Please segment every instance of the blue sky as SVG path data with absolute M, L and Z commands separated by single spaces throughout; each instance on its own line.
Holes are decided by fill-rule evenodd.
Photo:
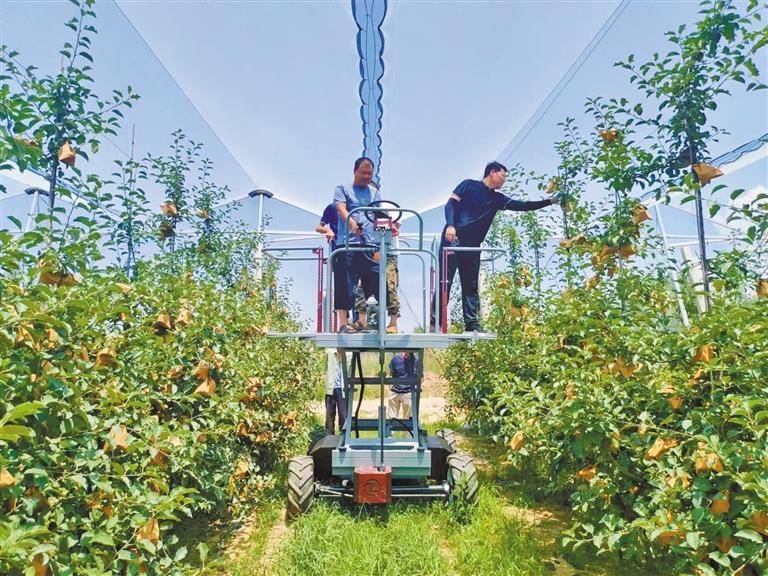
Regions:
M 94 40 L 95 75 L 100 92 L 130 84 L 143 98 L 126 117 L 123 131 L 88 167 L 109 175 L 112 160 L 130 149 L 131 126 L 136 125 L 136 155 L 164 152 L 172 130 L 182 127 L 192 139 L 206 142 L 206 152 L 216 163 L 216 180 L 231 187 L 233 197 L 258 186 L 273 191 L 277 200 L 266 205 L 273 229 L 312 229 L 336 184 L 351 180 L 352 162 L 362 151 L 356 29 L 349 2 L 105 1 L 96 2 L 98 35 Z M 480 176 L 485 162 L 497 158 L 619 3 L 614 1 L 586 2 L 391 2 L 384 25 L 385 49 L 381 177 L 383 196 L 422 211 L 440 204 L 461 179 Z M 611 65 L 631 52 L 641 59 L 667 48 L 662 32 L 696 19 L 697 2 L 633 1 L 512 159 L 538 171 L 551 171 L 557 162 L 550 144 L 561 135 L 556 125 L 566 114 L 579 118 L 586 96 L 630 96 L 627 74 Z M 68 35 L 63 23 L 73 12 L 69 2 L 0 0 L 0 42 L 20 51 L 20 59 L 50 71 L 59 64 L 58 49 Z M 768 131 L 766 91 L 723 101 L 712 120 L 732 131 L 712 150 L 715 156 Z M 768 182 L 768 164 L 764 160 L 728 178 L 729 185 L 751 187 Z M 292 264 L 284 270 L 298 286 L 293 293 L 300 302 L 311 301 L 314 272 Z M 3 214 L 24 212 L 28 200 L 21 198 L 0 204 Z M 692 217 L 670 217 L 670 228 L 692 231 Z M 238 214 L 255 225 L 256 202 L 246 201 Z M 415 300 L 420 292 L 411 269 L 402 285 Z M 436 231 L 442 226 L 440 209 L 427 215 L 427 230 Z M 155 203 L 161 202 L 161 191 L 149 190 Z M 768 70 L 764 55 L 761 70 Z

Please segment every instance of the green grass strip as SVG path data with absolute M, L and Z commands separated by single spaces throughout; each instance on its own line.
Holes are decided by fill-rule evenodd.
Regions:
M 427 509 L 411 506 L 392 506 L 388 519 L 344 509 L 335 503 L 317 502 L 312 512 L 292 525 L 291 534 L 281 548 L 272 566 L 274 576 L 343 576 L 354 575 L 401 576 L 405 574 L 446 575 L 447 562 L 439 550 L 438 536 L 432 530 L 433 519 Z
M 311 512 L 291 526 L 290 534 L 277 553 L 271 567 L 272 573 L 278 576 L 399 576 L 410 574 L 443 576 L 450 574 L 473 576 L 520 575 L 538 575 L 544 573 L 536 537 L 530 528 L 504 511 L 503 502 L 495 492 L 483 489 L 477 507 L 462 509 L 440 504 L 394 504 L 386 517 L 353 508 L 345 508 L 334 502 L 318 502 Z

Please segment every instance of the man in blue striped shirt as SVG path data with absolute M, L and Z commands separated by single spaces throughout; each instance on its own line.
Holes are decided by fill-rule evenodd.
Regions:
M 390 416 L 404 420 L 411 417 L 411 397 L 414 386 L 413 382 L 396 383 L 391 385 L 391 395 L 388 401 L 388 408 Z M 391 377 L 397 379 L 414 379 L 418 373 L 418 361 L 415 355 L 411 352 L 405 352 L 395 353 L 390 362 L 389 368 Z M 398 416 L 401 411 L 402 415 Z
M 374 246 L 373 237 L 374 230 L 373 223 L 361 212 L 357 212 L 347 221 L 350 212 L 357 208 L 368 206 L 380 199 L 379 190 L 371 184 L 374 166 L 372 161 L 364 156 L 357 159 L 354 165 L 354 179 L 352 183 L 337 186 L 334 193 L 334 201 L 338 214 L 338 244 L 344 243 L 348 235 L 350 246 Z M 365 300 L 373 296 L 378 302 L 379 298 L 378 283 L 379 265 L 372 251 L 354 251 L 346 253 L 345 270 L 347 277 L 347 289 L 345 294 L 336 294 L 334 304 L 339 316 L 339 322 L 342 332 L 356 329 L 348 325 L 348 312 L 354 305 L 354 289 L 358 282 L 362 285 Z M 367 327 L 367 319 L 365 313 L 359 313 L 358 320 L 360 329 Z

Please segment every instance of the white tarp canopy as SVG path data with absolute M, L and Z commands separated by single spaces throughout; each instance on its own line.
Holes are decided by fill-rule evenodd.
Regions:
M 98 34 L 93 41 L 94 73 L 100 94 L 130 85 L 143 97 L 127 115 L 118 138 L 110 138 L 86 169 L 107 176 L 114 171 L 113 159 L 126 157 L 133 145 L 135 156 L 167 153 L 171 131 L 181 127 L 191 139 L 205 143 L 205 154 L 215 162 L 215 180 L 230 187 L 232 198 L 259 187 L 275 193 L 266 208 L 271 228 L 311 231 L 337 184 L 351 181 L 353 160 L 363 152 L 357 27 L 350 2 L 282 2 L 102 0 L 96 3 Z M 587 129 L 593 125 L 583 114 L 584 99 L 592 96 L 642 98 L 629 84 L 627 72 L 612 65 L 633 52 L 640 61 L 671 48 L 663 32 L 698 20 L 698 5 L 689 1 L 609 1 L 479 2 L 388 2 L 384 25 L 380 178 L 383 197 L 422 212 L 442 205 L 458 181 L 481 177 L 484 163 L 496 159 L 551 174 L 558 161 L 551 144 L 563 135 L 557 123 L 572 115 Z M 19 60 L 49 72 L 61 64 L 58 50 L 70 37 L 63 23 L 75 13 L 69 2 L 0 1 L 0 35 L 2 43 L 19 52 Z M 710 122 L 729 130 L 711 149 L 713 156 L 723 154 L 768 132 L 768 92 L 762 91 L 722 99 Z M 768 165 L 764 147 L 742 158 L 718 181 L 758 194 L 768 182 Z M 28 201 L 22 195 L 0 202 L 0 216 L 26 214 Z M 30 184 L 29 175 L 13 178 L 1 176 L 12 195 Z M 427 216 L 427 230 L 437 233 L 442 225 L 440 209 Z M 254 203 L 245 202 L 238 214 L 256 227 Z M 681 213 L 678 230 L 694 231 L 693 218 Z M 162 190 L 147 189 L 154 205 L 162 200 Z M 765 50 L 759 68 L 768 76 Z M 356 0 L 366 7 L 375 0 Z M 535 116 L 543 101 L 547 110 Z

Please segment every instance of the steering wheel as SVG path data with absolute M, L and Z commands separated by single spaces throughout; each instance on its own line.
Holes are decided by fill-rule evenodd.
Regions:
M 375 207 L 381 207 L 390 208 L 388 207 L 400 208 L 399 204 L 388 200 L 379 200 L 371 203 L 367 208 L 371 210 L 365 210 L 364 213 L 367 220 L 372 223 L 375 223 Z M 396 217 L 392 217 L 390 212 L 387 213 L 392 222 L 398 222 L 402 218 L 403 212 L 401 211 L 396 211 Z

